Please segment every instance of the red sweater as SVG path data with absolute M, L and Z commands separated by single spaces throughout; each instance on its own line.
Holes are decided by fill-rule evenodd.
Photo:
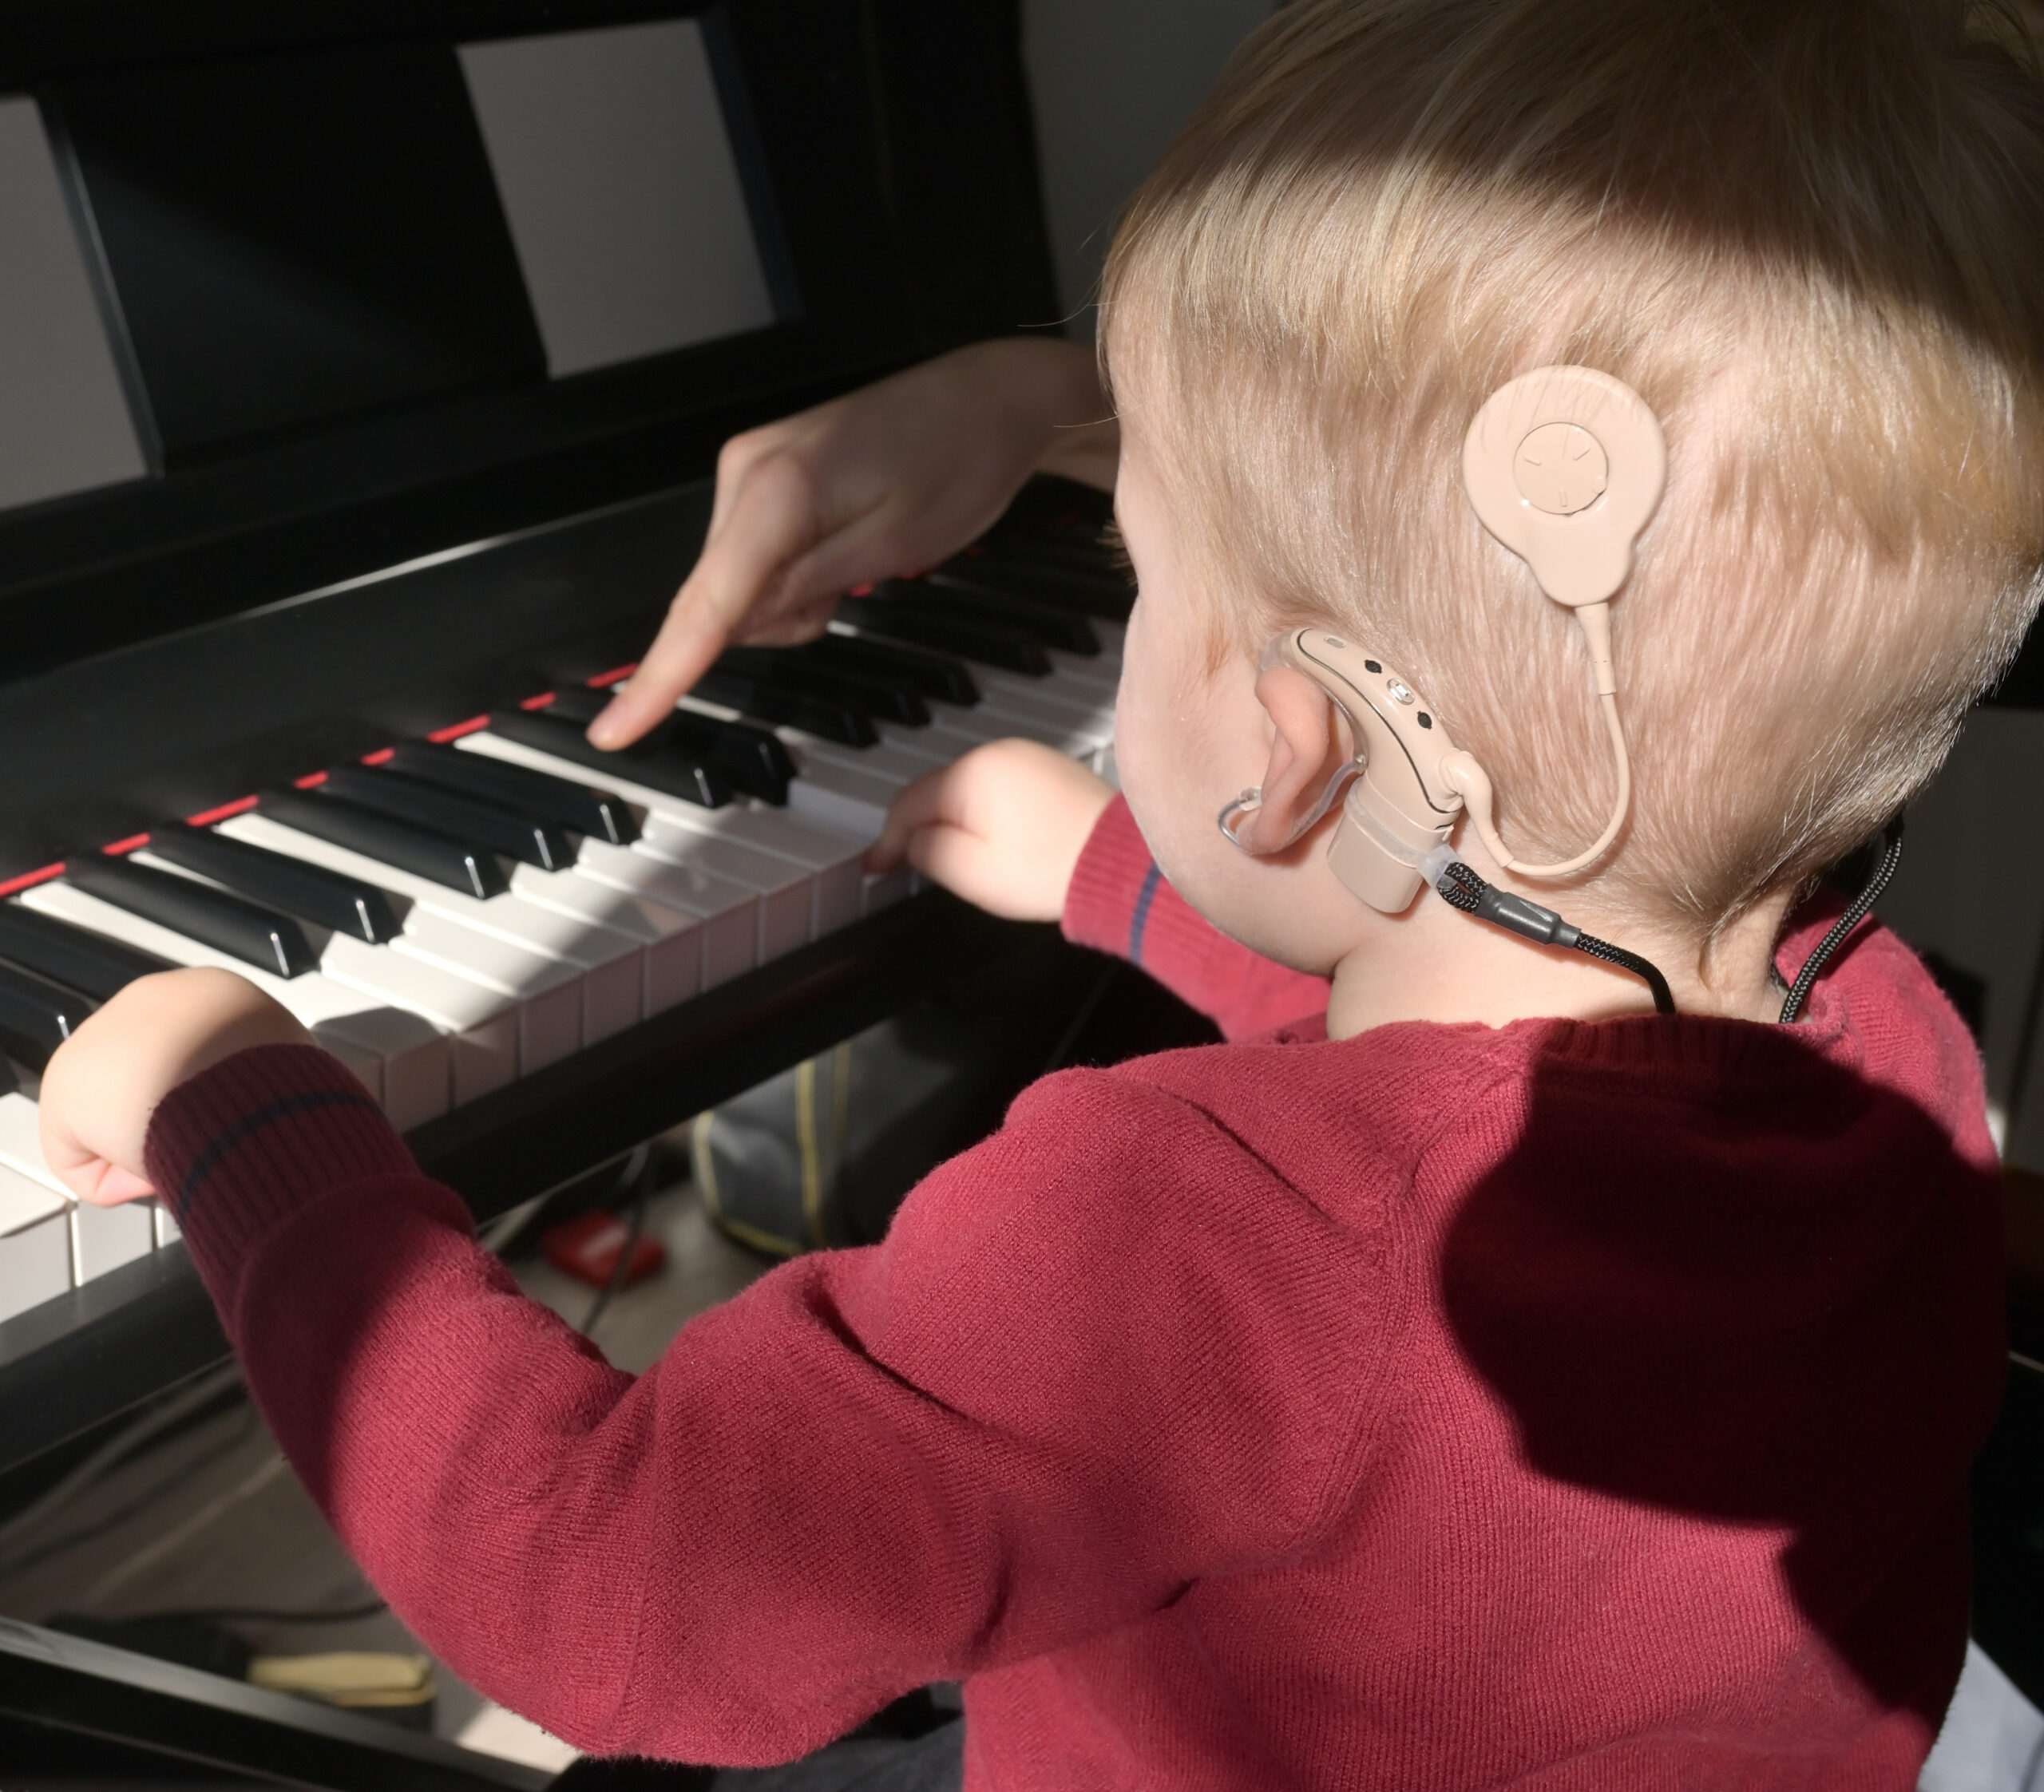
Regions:
M 1974 1051 L 1909 952 L 1868 929 L 1818 986 L 1808 1021 L 1792 1030 L 1701 1019 L 1392 1026 L 1331 1043 L 1317 1018 L 1258 1038 L 1048 1078 L 1018 1099 L 1001 1133 L 927 1179 L 878 1247 L 798 1259 L 684 1329 L 657 1367 L 634 1380 L 518 1292 L 338 1064 L 303 1047 L 244 1052 L 174 1092 L 156 1114 L 148 1149 L 267 1417 L 307 1486 L 401 1616 L 466 1679 L 584 1749 L 746 1764 L 796 1756 L 924 1681 L 965 1678 L 971 1789 L 1911 1787 L 1961 1661 L 1967 1605 L 1966 1474 L 2000 1385 L 1998 1209 Z M 1251 963 L 1159 887 L 1119 805 L 1090 844 L 1067 926 L 1145 957 L 1230 1020 L 1313 1004 L 1310 982 Z

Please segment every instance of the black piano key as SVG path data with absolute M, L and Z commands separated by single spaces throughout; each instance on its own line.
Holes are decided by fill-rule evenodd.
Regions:
M 149 849 L 153 853 L 220 884 L 245 897 L 331 930 L 379 944 L 397 937 L 402 926 L 386 892 L 361 880 L 200 828 L 167 827 L 152 833 Z
M 508 710 L 492 712 L 489 731 L 576 765 L 612 773 L 708 809 L 728 804 L 735 781 L 688 741 L 677 740 L 664 722 L 647 738 L 616 753 L 598 749 L 588 741 L 582 729 L 608 700 L 600 697 L 588 705 L 586 717 L 580 702 L 568 709 L 570 694 L 564 692 L 559 706 L 541 711 Z
M 496 802 L 522 815 L 620 845 L 629 845 L 640 837 L 637 823 L 624 799 L 610 792 L 481 754 L 428 742 L 406 742 L 397 747 L 390 765 L 395 769 L 482 800 Z
M 378 769 L 341 767 L 330 771 L 321 793 L 551 872 L 572 868 L 576 849 L 564 829 L 399 773 Z
M 50 1056 L 98 1004 L 93 999 L 18 966 L 0 961 L 0 1047 L 10 1058 L 39 1071 L 45 1066 Z
M 928 726 L 931 718 L 926 703 L 911 682 L 897 674 L 830 666 L 805 655 L 801 648 L 727 648 L 717 664 L 743 675 L 763 678 L 838 702 L 873 717 L 915 729 Z
M 10 901 L 0 903 L 0 958 L 103 1003 L 135 979 L 177 968 L 170 962 Z
M 1126 623 L 1137 594 L 1131 570 L 1101 547 L 1021 537 L 991 538 L 944 564 L 940 570 L 977 576 L 1017 593 L 1110 621 Z
M 776 805 L 786 805 L 788 783 L 797 773 L 793 759 L 784 743 L 767 727 L 679 708 L 639 742 L 624 750 L 578 758 L 576 763 L 615 767 L 619 774 L 660 789 L 669 788 L 642 770 L 643 766 L 671 765 L 683 772 L 707 768 L 725 802 L 734 790 Z M 580 731 L 608 705 L 610 692 L 572 686 L 559 692 L 553 703 L 540 713 L 558 726 L 571 724 L 585 756 L 592 750 Z
M 969 708 L 977 704 L 980 694 L 965 661 L 954 655 L 893 640 L 834 632 L 786 651 L 827 666 L 897 678 L 927 699 L 934 698 Z
M 1020 565 L 1052 567 L 1091 581 L 1128 583 L 1127 568 L 1099 530 L 1070 535 L 1013 528 L 997 528 L 955 557 L 961 560 L 1011 562 Z
M 985 620 L 949 606 L 941 609 L 875 599 L 847 599 L 839 605 L 838 618 L 861 632 L 957 654 L 996 667 L 1033 677 L 1046 677 L 1053 668 L 1042 645 L 1027 631 Z
M 494 853 L 411 823 L 335 798 L 295 790 L 275 790 L 262 793 L 259 811 L 280 823 L 382 863 L 484 900 L 506 892 L 509 880 Z
M 316 968 L 318 959 L 298 921 L 288 915 L 252 903 L 239 896 L 162 871 L 100 854 L 86 854 L 67 861 L 66 880 L 96 897 L 266 971 L 288 979 Z
M 896 582 L 881 589 L 888 599 L 923 605 L 954 605 L 992 622 L 1022 629 L 1047 647 L 1091 658 L 1100 652 L 1099 638 L 1086 615 L 1008 589 L 981 575 L 939 570 L 922 580 Z
M 879 738 L 869 715 L 842 702 L 794 688 L 782 682 L 731 670 L 721 663 L 714 665 L 699 678 L 691 694 L 769 722 L 798 728 L 826 739 L 858 749 L 876 745 Z
M 703 757 L 733 789 L 778 807 L 786 805 L 788 785 L 798 770 L 786 746 L 770 729 L 750 722 L 730 721 L 691 710 L 679 710 L 655 731 L 655 744 L 664 750 Z

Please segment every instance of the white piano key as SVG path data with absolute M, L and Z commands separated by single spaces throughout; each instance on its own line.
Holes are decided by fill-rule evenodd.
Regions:
M 915 875 L 905 861 L 887 872 L 863 875 L 862 883 L 860 912 L 863 916 L 906 899 L 916 888 Z
M 721 882 L 756 894 L 759 902 L 755 962 L 762 962 L 794 949 L 813 937 L 819 908 L 814 866 L 757 845 L 744 837 L 740 809 L 699 812 L 705 817 L 731 817 L 731 821 L 699 826 L 678 812 L 691 805 L 631 781 L 585 770 L 581 773 L 647 811 L 640 839 L 628 850 L 663 864 L 701 871 Z M 514 754 L 495 751 L 500 743 L 489 736 L 485 745 L 469 748 L 566 777 L 572 768 L 530 748 Z M 834 893 L 839 904 L 849 900 L 849 887 Z M 844 854 L 848 859 L 858 849 L 848 841 Z M 461 746 L 485 736 L 464 737 Z
M 464 738 L 458 744 L 464 748 L 562 777 L 577 776 L 609 789 L 663 825 L 736 843 L 800 867 L 815 880 L 810 925 L 818 935 L 858 917 L 864 837 L 816 825 L 766 805 L 742 800 L 711 811 L 624 777 L 582 769 L 531 748 L 483 733 Z M 763 888 L 756 880 L 731 877 L 707 860 L 702 868 L 747 888 Z
M 220 831 L 303 862 L 362 878 L 410 901 L 398 948 L 431 938 L 440 945 L 423 948 L 425 955 L 462 971 L 459 941 L 430 916 L 560 964 L 581 976 L 580 1028 L 584 1043 L 628 1028 L 643 1017 L 646 973 L 644 930 L 637 935 L 511 893 L 484 901 L 256 814 L 232 818 Z M 566 876 L 523 866 L 543 880 Z M 529 1060 L 528 1070 L 550 1058 Z M 491 947 L 481 955 L 496 963 Z
M 1111 702 L 1105 706 L 1094 698 L 1028 688 L 1031 681 L 1016 679 L 1005 685 L 983 680 L 982 700 L 973 713 L 984 717 L 1012 718 L 1041 727 L 1064 730 L 1083 738 L 1090 746 L 1096 746 L 1112 738 L 1113 712 Z
M 68 1200 L 9 1167 L 0 1165 L 0 1320 L 11 1318 L 67 1292 L 73 1285 L 73 1257 Z
M 0 1164 L 27 1178 L 69 1205 L 74 1199 L 46 1163 L 40 1141 L 38 1111 L 34 1100 L 17 1091 L 0 1097 Z
M 21 899 L 26 905 L 184 966 L 232 970 L 276 1000 L 361 1080 L 395 1126 L 403 1130 L 446 1111 L 450 1090 L 450 1051 L 440 1033 L 416 1011 L 400 1011 L 366 999 L 362 991 L 317 972 L 289 979 L 279 978 L 58 881 L 26 891 Z
M 1107 625 L 1095 623 L 1095 630 L 1102 642 L 1102 651 L 1096 656 L 1086 656 L 1054 649 L 1048 651 L 1055 670 L 1047 678 L 1032 682 L 1058 691 L 1104 691 L 1111 696 L 1120 677 L 1121 661 L 1118 648 L 1109 645 L 1104 630 Z
M 814 905 L 814 877 L 799 866 L 737 841 L 677 828 L 658 817 L 648 817 L 632 851 L 667 864 L 699 869 L 725 881 L 755 892 L 759 898 L 758 957 L 762 963 L 802 946 L 811 938 Z
M 101 1208 L 76 1201 L 47 1164 L 42 1154 L 36 1103 L 18 1092 L 0 1098 L 0 1165 L 31 1181 L 64 1204 L 68 1214 L 67 1249 L 72 1280 L 78 1285 L 147 1254 L 155 1248 L 153 1219 L 147 1202 L 131 1202 L 115 1208 Z
M 863 750 L 826 740 L 790 727 L 776 729 L 805 777 L 814 764 L 826 763 L 861 773 L 867 777 L 889 785 L 897 790 L 925 774 L 931 766 L 925 754 L 905 750 L 887 742 Z
M 484 734 L 462 738 L 461 746 L 564 777 L 576 777 L 610 789 L 664 826 L 736 843 L 797 865 L 816 880 L 810 922 L 813 935 L 819 935 L 854 920 L 859 913 L 864 841 L 841 831 L 822 828 L 766 805 L 741 800 L 713 811 L 624 777 L 578 767 L 533 749 Z M 720 872 L 715 861 L 705 861 L 703 868 L 749 888 L 765 889 L 758 881 Z
M 755 967 L 758 961 L 759 899 L 756 892 L 725 882 L 698 868 L 673 864 L 611 843 L 585 839 L 577 860 L 576 873 L 617 891 L 642 896 L 699 920 L 702 945 L 699 984 L 703 989 L 712 987 Z
M 182 1238 L 181 1229 L 166 1202 L 158 1200 L 151 1203 L 156 1248 L 163 1248 Z
M 73 1275 L 78 1285 L 151 1253 L 156 1247 L 154 1220 L 150 1202 L 135 1200 L 113 1208 L 74 1201 L 69 1210 Z
M 430 965 L 469 979 L 515 1005 L 519 1031 L 518 1062 L 523 1075 L 572 1055 L 581 1046 L 582 975 L 575 967 L 457 924 L 435 912 L 416 909 L 406 920 L 405 932 L 387 947 L 390 953 Z M 372 953 L 382 950 L 358 941 L 337 941 Z
M 801 773 L 790 784 L 788 807 L 793 813 L 820 825 L 869 841 L 877 838 L 883 829 L 887 812 L 902 782 L 876 775 L 858 768 L 819 759 L 802 763 Z
M 702 920 L 652 899 L 575 876 L 572 872 L 550 872 L 522 863 L 512 868 L 513 892 L 541 908 L 550 908 L 583 924 L 626 934 L 640 942 L 642 978 L 638 1007 L 644 1015 L 656 1014 L 696 994 L 701 987 Z M 589 1031 L 591 1039 L 604 1036 L 601 1032 Z
M 517 1006 L 493 989 L 424 960 L 336 933 L 321 956 L 323 974 L 382 1001 L 426 1019 L 450 1038 L 453 1102 L 460 1106 L 514 1081 L 519 1072 L 520 1021 Z
M 814 880 L 814 935 L 820 936 L 856 920 L 861 912 L 865 842 L 837 830 L 826 829 L 766 805 L 735 803 L 723 809 L 656 811 L 660 821 L 684 829 L 735 841 L 804 868 Z
M 711 987 L 757 963 L 760 930 L 757 891 L 711 875 L 707 868 L 677 865 L 604 842 L 585 839 L 572 873 L 604 888 L 637 895 L 699 921 L 703 928 L 701 987 Z M 666 816 L 687 805 L 679 799 L 608 771 L 596 773 L 482 730 L 458 740 L 459 748 L 557 776 L 600 784 L 647 815 Z

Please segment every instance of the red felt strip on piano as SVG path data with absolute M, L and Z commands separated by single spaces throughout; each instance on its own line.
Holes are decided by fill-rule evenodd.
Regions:
M 61 875 L 66 868 L 65 864 L 61 861 L 0 882 L 0 896 L 5 896 L 50 880 Z
M 249 812 L 258 805 L 259 797 L 252 794 L 185 817 L 188 824 L 194 827 L 206 827 L 232 817 Z

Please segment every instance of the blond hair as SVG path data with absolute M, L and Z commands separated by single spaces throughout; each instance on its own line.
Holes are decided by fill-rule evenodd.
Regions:
M 2015 13 L 1943 0 L 1303 0 L 1253 36 L 1131 207 L 1106 269 L 1103 336 L 1123 393 L 1136 398 L 1228 645 L 1253 647 L 1287 622 L 1336 623 L 1408 672 L 1497 782 L 1501 831 L 1521 858 L 1566 857 L 1600 831 L 1613 789 L 1585 651 L 1568 616 L 1474 518 L 1460 484 L 1462 437 L 1483 398 L 1515 374 L 1557 362 L 1596 366 L 1633 386 L 1664 421 L 1669 488 L 1613 619 L 1638 789 L 1627 833 L 1593 878 L 1596 902 L 1640 921 L 1709 934 L 1770 892 L 1810 877 L 1869 835 L 1935 771 L 1972 700 L 2006 667 L 2037 605 L 2044 533 L 2039 477 L 2044 356 L 2044 93 Z

